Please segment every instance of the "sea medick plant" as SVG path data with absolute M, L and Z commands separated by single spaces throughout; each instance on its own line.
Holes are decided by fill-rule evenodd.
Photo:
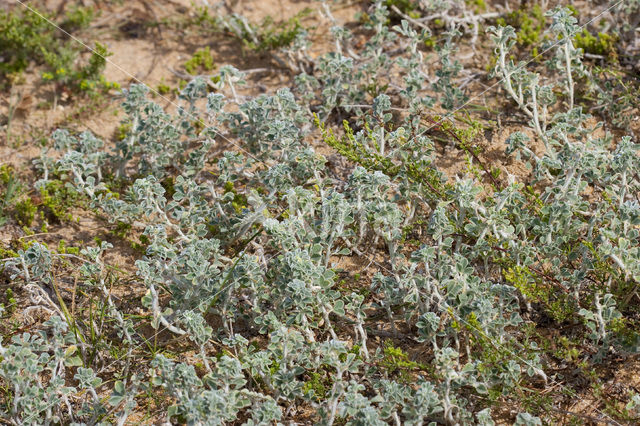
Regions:
M 29 291 L 35 307 L 55 316 L 56 336 L 21 336 L 1 345 L 0 377 L 11 388 L 10 417 L 17 423 L 104 421 L 126 422 L 145 392 L 166 397 L 162 420 L 192 424 L 222 424 L 242 417 L 248 425 L 283 422 L 298 416 L 300 407 L 312 408 L 312 421 L 324 424 L 494 424 L 490 407 L 504 402 L 524 406 L 519 394 L 550 380 L 546 352 L 530 338 L 534 309 L 544 309 L 551 321 L 582 319 L 585 326 L 578 340 L 600 347 L 595 361 L 634 345 L 634 335 L 624 327 L 640 272 L 638 257 L 640 209 L 633 195 L 639 191 L 637 146 L 632 139 L 594 135 L 575 81 L 587 74 L 571 38 L 577 24 L 565 9 L 552 12 L 553 57 L 539 74 L 508 62 L 515 34 L 507 27 L 492 30 L 497 46 L 496 72 L 503 78 L 507 94 L 530 120 L 530 127 L 508 138 L 508 155 L 517 155 L 531 166 L 534 186 L 510 176 L 489 186 L 480 175 L 466 169 L 450 179 L 441 170 L 432 126 L 442 118 L 430 119 L 424 111 L 435 102 L 421 47 L 430 32 L 414 30 L 422 22 L 410 17 L 394 28 L 386 5 L 377 0 L 366 20 L 365 43 L 356 53 L 350 31 L 334 26 L 335 48 L 307 67 L 309 58 L 289 58 L 308 73 L 296 76 L 297 87 L 248 98 L 237 89 L 248 74 L 226 65 L 212 82 L 197 78 L 183 86 L 177 110 L 168 112 L 150 99 L 145 87 L 133 85 L 125 94 L 125 130 L 114 151 L 89 133 L 55 132 L 53 139 L 57 157 L 46 151 L 39 162 L 45 183 L 54 176 L 88 199 L 93 210 L 142 241 L 131 276 L 148 290 L 134 315 L 110 293 L 109 243 L 86 248 L 72 259 L 36 243 L 20 248 L 4 268 Z M 107 392 L 103 348 L 95 359 L 86 356 L 85 323 L 68 318 L 63 299 L 52 296 L 56 265 L 61 259 L 79 261 L 80 290 L 101 296 L 98 304 L 120 346 L 103 339 L 108 348 L 122 354 L 117 380 Z M 464 102 L 459 81 L 457 38 L 450 35 L 441 47 L 436 87 L 446 108 L 456 108 Z M 155 347 L 135 324 L 151 322 L 154 333 L 180 336 L 193 355 L 173 360 L 172 345 Z M 469 15 L 451 15 L 453 2 L 422 2 L 450 25 L 476 22 Z M 328 144 L 351 165 L 340 171 L 315 149 L 316 144 Z M 367 276 L 345 278 L 341 266 L 364 260 Z M 542 409 L 513 416 L 516 424 L 541 424 Z M 464 131 L 439 122 L 438 135 L 455 138 Z M 135 363 L 147 342 L 154 353 L 150 362 Z M 46 405 L 31 406 L 23 389 L 32 389 Z M 478 126 L 472 127 L 463 143 L 469 149 Z M 422 346 L 416 357 L 403 350 L 418 343 Z M 546 147 L 537 151 L 531 140 L 538 137 Z M 402 78 L 389 79 L 392 67 Z M 349 119 L 336 129 L 335 118 Z M 389 337 L 387 344 L 371 336 Z
M 509 139 L 507 153 L 521 155 L 532 165 L 537 179 L 546 183 L 540 199 L 544 204 L 537 214 L 524 216 L 519 226 L 530 236 L 544 243 L 521 258 L 537 257 L 551 259 L 551 268 L 565 292 L 572 295 L 574 310 L 579 310 L 590 328 L 599 329 L 591 334 L 596 343 L 605 339 L 603 312 L 610 309 L 601 307 L 599 291 L 586 309 L 582 292 L 591 286 L 589 280 L 598 282 L 609 291 L 625 287 L 622 282 L 636 279 L 635 249 L 630 241 L 637 241 L 637 236 L 630 226 L 627 218 L 633 217 L 633 204 L 628 191 L 637 186 L 636 178 L 630 179 L 626 171 L 630 161 L 637 161 L 637 156 L 629 154 L 638 148 L 629 138 L 623 138 L 611 150 L 611 136 L 594 137 L 587 125 L 588 116 L 582 112 L 582 106 L 575 103 L 574 78 L 586 76 L 586 72 L 581 61 L 581 52 L 573 46 L 571 39 L 577 28 L 575 19 L 566 9 L 556 9 L 551 14 L 553 21 L 551 30 L 558 41 L 552 45 L 555 55 L 549 63 L 550 71 L 562 70 L 564 77 L 562 81 L 569 109 L 550 116 L 548 107 L 556 107 L 554 97 L 548 97 L 548 102 L 539 103 L 544 92 L 538 83 L 540 76 L 505 62 L 505 54 L 512 43 L 513 32 L 509 27 L 493 29 L 494 40 L 497 44 L 498 62 L 497 68 L 503 77 L 506 90 L 531 119 L 531 126 L 545 145 L 545 151 L 541 157 L 527 147 L 529 139 L 524 133 L 515 133 Z M 569 268 L 559 260 L 566 256 L 569 263 L 579 260 L 580 267 Z M 593 190 L 599 196 L 590 198 L 586 196 L 586 190 Z M 626 300 L 623 289 L 618 300 Z M 606 300 L 616 303 L 610 294 Z M 608 317 L 618 317 L 612 313 Z
M 67 384 L 68 367 L 83 363 L 77 358 L 76 338 L 68 330 L 66 322 L 57 316 L 52 316 L 44 325 L 46 330 L 33 334 L 25 333 L 14 335 L 7 346 L 0 345 L 0 376 L 12 392 L 12 400 L 4 413 L 8 416 L 5 418 L 15 424 L 50 424 L 62 421 L 67 416 L 73 420 L 73 412 L 70 397 L 77 390 Z

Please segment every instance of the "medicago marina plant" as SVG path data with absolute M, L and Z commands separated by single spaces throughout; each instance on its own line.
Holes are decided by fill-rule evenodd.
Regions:
M 290 76 L 288 83 L 259 92 L 247 90 L 266 69 L 241 69 L 224 61 L 211 46 L 196 48 L 174 73 L 183 80 L 179 88 L 156 91 L 141 82 L 128 85 L 119 98 L 119 124 L 111 139 L 81 126 L 58 127 L 41 145 L 32 161 L 34 178 L 9 167 L 1 168 L 2 220 L 26 234 L 3 247 L 2 338 L 0 342 L 0 414 L 10 424 L 376 424 L 552 424 L 569 418 L 579 422 L 603 421 L 573 408 L 579 392 L 593 392 L 610 422 L 638 420 L 639 395 L 630 386 L 614 401 L 603 387 L 601 371 L 639 351 L 638 291 L 640 280 L 640 157 L 630 120 L 612 120 L 605 95 L 612 87 L 592 61 L 609 59 L 584 51 L 587 21 L 575 8 L 534 6 L 535 26 L 524 19 L 526 10 L 510 11 L 477 1 L 375 1 L 364 4 L 355 25 L 341 25 L 335 8 L 324 2 L 316 14 L 329 23 L 330 46 L 314 47 L 314 29 L 304 24 L 315 11 L 305 10 L 286 22 L 252 26 L 247 18 L 204 6 L 192 20 L 162 20 L 149 27 L 215 34 L 226 28 L 247 54 L 265 55 Z M 478 71 L 471 71 L 468 52 L 481 38 L 492 45 L 492 59 L 484 58 L 485 106 L 478 105 Z M 45 241 L 50 229 L 84 229 L 78 217 L 98 223 L 81 243 Z M 620 59 L 627 54 L 629 31 L 621 24 L 619 33 L 605 38 Z M 500 128 L 506 135 L 496 155 L 482 139 Z M 637 82 L 619 77 L 616 90 L 637 91 Z M 614 21 L 622 19 L 611 4 L 601 10 Z M 533 58 L 516 48 L 524 43 L 540 52 Z M 571 378 L 580 375 L 581 389 Z

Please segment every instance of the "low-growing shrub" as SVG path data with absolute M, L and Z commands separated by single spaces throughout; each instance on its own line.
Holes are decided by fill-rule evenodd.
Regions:
M 78 66 L 74 64 L 81 48 L 74 42 L 65 40 L 55 28 L 46 19 L 59 21 L 61 26 L 68 31 L 76 31 L 88 26 L 93 16 L 90 9 L 74 8 L 61 19 L 40 10 L 33 11 L 20 7 L 6 11 L 0 11 L 0 49 L 4 58 L 0 66 L 0 83 L 4 86 L 14 80 L 32 63 L 46 66 L 41 78 L 46 81 L 54 81 L 58 84 L 79 92 L 93 92 L 97 90 L 107 90 L 120 87 L 115 83 L 107 82 L 101 74 L 105 65 L 104 56 L 110 56 L 106 46 L 96 42 L 94 51 L 86 64 Z
M 575 36 L 580 30 L 573 10 L 558 7 L 535 19 L 520 36 L 511 25 L 488 28 L 496 53 L 494 70 L 507 97 L 495 100 L 524 122 L 506 138 L 504 159 L 526 165 L 528 172 L 516 178 L 507 167 L 497 172 L 479 141 L 493 124 L 456 114 L 470 102 L 459 80 L 465 72 L 457 58 L 462 31 L 449 27 L 435 43 L 435 69 L 426 69 L 423 47 L 431 32 L 405 19 L 395 26 L 384 0 L 368 8 L 361 50 L 353 53 L 349 28 L 333 26 L 335 48 L 306 67 L 300 56 L 293 87 L 249 97 L 235 90 L 250 78 L 230 65 L 220 66 L 217 81 L 197 77 L 183 85 L 174 111 L 153 101 L 144 85 L 131 85 L 123 94 L 124 118 L 111 146 L 88 131 L 77 134 L 58 128 L 36 163 L 42 204 L 52 217 L 65 218 L 72 207 L 84 208 L 109 224 L 109 233 L 92 235 L 95 246 L 45 245 L 33 237 L 3 261 L 5 274 L 18 285 L 24 316 L 46 315 L 50 321 L 0 342 L 3 411 L 14 424 L 126 422 L 143 402 L 158 412 L 158 421 L 197 424 L 303 422 L 323 424 L 494 424 L 494 416 L 521 425 L 559 422 L 556 396 L 577 394 L 573 384 L 557 372 L 569 368 L 602 395 L 595 366 L 640 350 L 636 302 L 640 265 L 639 145 L 630 137 L 599 132 L 603 125 L 585 112 L 595 104 L 580 87 L 582 80 L 597 84 Z M 534 64 L 512 62 L 515 46 L 547 38 L 548 57 Z M 466 9 L 467 2 L 427 2 L 449 24 L 465 18 L 447 13 Z M 109 264 L 114 248 L 107 240 L 132 246 L 127 265 Z M 617 414 L 612 403 L 608 410 L 619 419 L 636 411 L 637 398 L 630 394 Z M 455 154 L 465 163 L 455 174 L 442 166 Z M 7 187 L 13 174 L 0 168 L 0 182 Z M 203 67 L 205 50 L 192 65 Z M 120 284 L 132 293 L 111 292 Z

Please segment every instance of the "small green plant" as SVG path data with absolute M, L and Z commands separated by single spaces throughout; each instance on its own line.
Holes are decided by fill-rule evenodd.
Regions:
M 556 342 L 556 348 L 555 355 L 560 359 L 570 362 L 578 362 L 580 355 L 579 344 L 570 340 L 570 339 L 562 335 Z
M 80 194 L 68 186 L 63 181 L 57 180 L 53 180 L 46 183 L 40 190 L 41 203 L 40 207 L 44 213 L 46 218 L 49 222 L 56 223 L 71 220 L 72 217 L 69 211 L 72 207 L 76 207 L 81 199 Z
M 230 20 L 227 24 L 228 28 L 241 39 L 245 46 L 252 50 L 260 52 L 271 51 L 291 46 L 298 36 L 307 30 L 301 25 L 301 19 L 310 13 L 311 9 L 306 8 L 288 20 L 281 22 L 276 22 L 272 17 L 268 16 L 263 19 L 261 23 L 257 25 L 247 22 L 245 18 L 235 15 Z
M 37 213 L 37 208 L 31 199 L 32 198 L 25 198 L 25 199 L 18 201 L 13 208 L 14 212 L 14 217 L 18 224 L 23 226 L 30 227 L 35 217 L 36 211 Z
M 550 295 L 553 291 L 553 288 L 549 285 L 542 282 L 536 282 L 536 275 L 531 272 L 528 268 L 517 265 L 516 266 L 503 270 L 504 277 L 506 281 L 516 288 L 528 299 L 538 303 L 548 304 L 549 302 Z
M 640 82 L 636 79 L 630 77 L 628 73 L 609 64 L 603 67 L 594 67 L 592 74 L 597 84 L 597 110 L 602 116 L 610 118 L 614 125 L 624 128 L 628 128 L 634 117 L 632 111 L 640 106 Z
M 171 87 L 163 82 L 165 80 L 161 80 L 161 82 L 156 88 L 157 92 L 162 95 L 165 95 L 171 93 Z
M 487 9 L 487 5 L 486 0 L 465 0 L 465 1 L 468 5 L 473 6 L 475 7 L 476 13 L 480 13 L 486 11 Z
M 322 372 L 309 372 L 309 379 L 305 383 L 303 387 L 303 391 L 305 395 L 309 398 L 313 400 L 321 400 L 326 398 L 332 384 L 328 376 Z
M 240 213 L 247 208 L 247 197 L 243 194 L 238 193 L 235 189 L 233 183 L 229 181 L 225 185 L 224 190 L 228 197 L 232 197 L 231 204 L 234 209 L 236 213 Z
M 13 290 L 11 288 L 7 288 L 5 291 L 4 298 L 5 304 L 4 302 L 5 310 L 10 314 L 11 314 L 16 311 L 17 303 Z
M 127 136 L 131 130 L 131 123 L 122 123 L 116 128 L 115 135 L 116 139 L 119 141 L 123 141 Z
M 315 123 L 317 128 L 321 131 L 325 143 L 334 149 L 350 161 L 361 166 L 370 171 L 381 171 L 386 175 L 392 177 L 406 173 L 409 178 L 416 182 L 423 183 L 436 195 L 444 195 L 445 187 L 440 177 L 433 169 L 408 161 L 400 163 L 396 163 L 386 156 L 380 154 L 380 152 L 368 147 L 357 137 L 347 121 L 343 122 L 344 133 L 340 138 L 336 137 L 333 131 L 320 122 L 318 117 L 315 115 Z M 365 127 L 365 133 L 371 134 L 371 130 Z
M 0 11 L 0 49 L 4 58 L 0 66 L 0 84 L 4 85 L 11 84 L 30 63 L 45 65 L 42 75 L 43 81 L 53 81 L 76 92 L 93 93 L 97 90 L 107 91 L 119 87 L 116 83 L 107 82 L 101 74 L 105 65 L 105 57 L 110 54 L 105 46 L 96 42 L 93 54 L 86 65 L 76 65 L 79 49 L 76 43 L 64 39 L 59 32 L 44 19 L 31 11 L 19 8 L 9 11 Z M 61 25 L 69 31 L 77 31 L 87 26 L 94 15 L 89 9 L 74 8 L 61 20 L 43 11 L 36 11 L 47 19 L 60 21 Z
M 110 234 L 122 239 L 125 239 L 130 231 L 131 231 L 132 227 L 130 223 L 126 223 L 121 221 L 117 221 L 114 228 L 110 230 Z
M 58 248 L 57 249 L 58 253 L 63 254 L 72 254 L 78 256 L 80 253 L 80 249 L 79 247 L 69 246 L 67 242 L 64 240 L 60 240 L 58 244 Z
M 186 25 L 195 25 L 196 27 L 203 28 L 207 30 L 219 30 L 220 26 L 219 17 L 213 16 L 210 12 L 210 8 L 206 6 L 202 6 L 200 7 L 196 7 L 195 13 L 195 17 L 194 17 L 187 21 Z
M 94 18 L 94 9 L 86 7 L 82 7 L 74 5 L 65 15 L 60 25 L 65 31 L 70 32 L 74 32 L 79 30 L 86 29 Z
M 525 9 L 521 8 L 509 13 L 505 16 L 497 19 L 497 24 L 501 26 L 510 25 L 516 29 L 516 40 L 518 44 L 524 47 L 528 47 L 533 45 L 537 45 L 542 39 L 542 34 L 546 27 L 546 19 L 543 11 L 539 4 L 535 4 L 529 9 Z
M 14 78 L 28 66 L 31 61 L 41 62 L 45 61 L 44 51 L 52 52 L 60 50 L 61 46 L 55 37 L 55 33 L 43 19 L 30 12 L 24 12 L 21 8 L 14 11 L 0 11 L 0 49 L 3 53 L 3 60 L 0 66 L 0 75 L 4 83 Z
M 22 191 L 22 185 L 15 175 L 13 168 L 7 165 L 1 165 L 0 170 L 0 225 L 4 224 L 7 220 L 11 209 L 15 201 L 20 195 Z
M 213 56 L 208 45 L 204 48 L 198 49 L 193 55 L 184 65 L 185 70 L 190 74 L 196 74 L 200 71 L 212 71 L 215 67 Z
M 391 9 L 396 8 L 402 13 L 414 19 L 420 18 L 421 15 L 418 2 L 410 0 L 386 0 L 385 3 L 387 7 Z
M 616 62 L 617 60 L 617 52 L 616 47 L 618 40 L 618 35 L 599 32 L 595 35 L 583 28 L 582 32 L 577 33 L 574 37 L 575 46 L 584 50 L 585 52 L 606 57 L 609 61 Z
M 14 171 L 12 167 L 8 165 L 4 164 L 0 166 L 0 182 L 4 185 L 8 185 L 9 183 L 15 179 L 14 176 Z
M 106 64 L 105 58 L 112 55 L 108 50 L 106 46 L 96 41 L 94 49 L 87 65 L 79 69 L 73 76 L 73 81 L 72 85 L 82 91 L 87 92 L 94 92 L 97 88 L 106 91 L 112 89 L 116 90 L 120 88 L 119 84 L 115 82 L 110 82 L 106 80 L 102 74 Z
M 386 371 L 390 375 L 398 373 L 406 379 L 410 378 L 407 372 L 421 370 L 426 368 L 421 364 L 410 360 L 408 354 L 398 347 L 394 346 L 392 341 L 386 340 L 383 346 L 382 353 L 382 357 L 379 363 Z

